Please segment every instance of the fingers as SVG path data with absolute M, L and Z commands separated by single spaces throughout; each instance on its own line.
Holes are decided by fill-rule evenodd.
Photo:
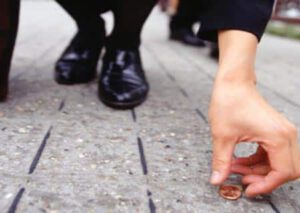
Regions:
M 216 141 L 214 141 L 213 146 L 213 161 L 212 170 L 213 170 L 210 182 L 214 185 L 219 185 L 223 183 L 227 178 L 230 172 L 231 168 L 231 164 L 234 150 L 235 144 L 234 142 Z
M 270 193 L 281 185 L 287 181 L 285 177 L 280 174 L 280 172 L 272 171 L 266 176 L 262 176 L 256 175 L 245 176 L 242 181 L 249 184 L 245 192 L 246 196 L 251 197 L 252 197 L 263 194 L 268 194 Z
M 272 143 L 265 143 L 264 146 L 266 148 L 266 152 L 261 148 L 257 152 L 257 153 L 247 158 L 240 158 L 233 161 L 231 169 L 232 172 L 244 175 L 242 182 L 248 186 L 245 193 L 247 196 L 252 197 L 262 194 L 268 194 L 283 184 L 298 177 L 296 171 L 295 166 L 293 144 L 289 143 L 283 144 L 277 141 Z
M 234 165 L 231 166 L 231 172 L 234 173 L 244 175 L 248 175 L 252 174 L 259 175 L 267 175 L 271 170 L 270 166 L 266 164 L 259 164 L 252 166 Z
M 250 174 L 252 175 L 247 175 L 242 178 L 242 183 L 245 185 L 249 185 L 253 183 L 260 182 L 264 181 L 265 176 L 261 175 L 256 175 Z
M 266 159 L 266 153 L 262 147 L 260 146 L 259 146 L 255 154 L 252 155 L 248 157 L 241 158 L 237 158 L 231 163 L 239 165 L 250 166 L 260 163 Z
M 263 148 L 259 146 L 256 153 L 248 157 L 241 158 L 237 158 L 232 161 L 231 172 L 243 175 L 248 175 L 252 174 L 259 175 L 264 175 L 268 174 L 271 170 L 271 169 L 267 161 L 267 155 Z

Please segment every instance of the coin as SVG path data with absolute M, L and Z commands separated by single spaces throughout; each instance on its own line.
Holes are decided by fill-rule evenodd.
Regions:
M 230 200 L 235 200 L 239 199 L 242 195 L 242 187 L 238 185 L 222 185 L 221 187 L 220 185 L 219 191 L 219 195 L 225 199 Z

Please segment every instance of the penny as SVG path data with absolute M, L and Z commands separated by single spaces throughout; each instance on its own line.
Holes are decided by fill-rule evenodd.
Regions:
M 239 199 L 242 195 L 242 187 L 237 185 L 222 185 L 221 187 L 220 185 L 219 191 L 219 195 L 225 199 L 230 200 L 235 200 Z

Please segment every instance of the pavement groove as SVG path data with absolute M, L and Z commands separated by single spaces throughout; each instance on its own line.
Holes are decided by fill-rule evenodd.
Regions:
M 19 202 L 20 202 L 25 191 L 25 188 L 21 188 L 18 192 L 11 205 L 8 211 L 8 213 L 15 213 L 17 209 Z
M 43 139 L 42 142 L 39 147 L 35 156 L 34 157 L 34 158 L 30 166 L 28 174 L 33 174 L 38 164 L 40 159 L 41 159 L 43 152 L 45 149 L 48 141 L 51 136 L 51 131 L 52 133 L 53 126 L 50 126 Z
M 144 149 L 143 144 L 143 142 L 139 136 L 137 139 L 137 142 L 140 155 L 141 164 L 142 170 L 144 175 L 148 175 L 148 169 L 147 162 Z

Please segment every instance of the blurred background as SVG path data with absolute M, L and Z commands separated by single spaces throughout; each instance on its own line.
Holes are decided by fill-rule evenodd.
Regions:
M 300 0 L 277 0 L 274 10 L 273 18 L 268 27 L 267 32 L 277 35 L 291 38 L 300 39 Z M 174 15 L 176 13 L 178 5 L 180 0 L 160 0 L 160 6 L 163 11 L 170 15 Z

